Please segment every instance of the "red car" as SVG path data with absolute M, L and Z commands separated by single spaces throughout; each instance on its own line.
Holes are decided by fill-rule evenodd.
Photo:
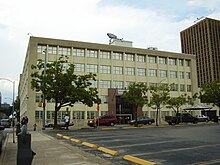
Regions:
M 116 116 L 112 115 L 107 115 L 103 116 L 99 117 L 101 118 L 96 119 L 96 122 L 95 119 L 91 120 L 88 121 L 88 126 L 93 127 L 95 127 L 99 125 L 113 126 L 117 123 L 117 119 Z

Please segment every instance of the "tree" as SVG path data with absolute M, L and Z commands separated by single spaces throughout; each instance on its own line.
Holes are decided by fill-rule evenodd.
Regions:
M 156 124 L 158 127 L 158 121 L 159 113 L 162 107 L 162 105 L 165 105 L 170 98 L 169 94 L 170 90 L 170 86 L 169 86 L 166 84 L 160 84 L 157 86 L 150 86 L 149 88 L 150 92 L 152 95 L 152 96 L 148 105 L 152 108 L 155 109 L 156 109 Z
M 212 103 L 214 105 L 218 106 L 220 110 L 220 81 L 212 81 L 212 82 L 205 84 L 201 87 L 200 95 L 199 97 L 201 100 L 201 102 L 206 103 Z
M 55 101 L 55 105 L 54 126 L 56 129 L 57 125 L 57 114 L 61 107 L 69 106 L 73 106 L 77 102 L 81 102 L 87 106 L 92 107 L 94 103 L 100 104 L 100 100 L 98 96 L 98 92 L 96 88 L 89 87 L 92 85 L 91 81 L 96 81 L 95 77 L 96 75 L 91 73 L 83 75 L 78 75 L 74 74 L 74 64 L 68 64 L 67 57 L 60 56 L 59 60 L 46 64 L 46 74 L 44 77 L 44 65 L 42 60 L 38 60 L 37 66 L 32 65 L 33 72 L 31 75 L 32 79 L 31 86 L 33 90 L 40 91 L 44 94 L 46 99 L 49 100 L 53 99 Z
M 188 98 L 187 100 L 186 94 L 182 94 L 182 95 L 178 97 L 174 97 L 170 98 L 167 102 L 168 105 L 167 108 L 172 108 L 174 110 L 175 114 L 179 113 L 179 110 L 181 106 L 187 103 L 188 103 Z
M 145 84 L 143 83 L 131 83 L 133 84 L 129 85 L 128 90 L 124 92 L 122 96 L 120 96 L 131 104 L 133 105 L 133 112 L 135 112 L 134 115 L 135 113 L 135 117 L 136 123 L 135 121 L 135 126 L 138 126 L 137 121 L 137 111 L 138 107 L 143 107 L 146 103 L 147 105 L 147 99 L 148 101 L 146 94 L 148 89 L 147 88 Z

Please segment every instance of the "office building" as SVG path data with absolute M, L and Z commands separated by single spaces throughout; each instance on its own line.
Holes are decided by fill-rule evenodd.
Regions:
M 215 80 L 220 80 L 220 26 L 220 21 L 209 18 L 204 18 L 206 19 L 201 20 L 188 28 L 180 32 L 181 39 L 181 43 L 182 53 L 193 54 L 196 56 L 198 82 L 198 84 L 199 88 L 202 85 Z
M 88 107 L 80 103 L 75 104 L 73 107 L 63 107 L 58 114 L 58 121 L 64 118 L 65 114 L 69 112 L 71 121 L 74 121 L 75 125 L 85 125 L 88 119 L 105 114 L 114 114 L 123 118 L 129 119 L 133 119 L 133 112 L 129 111 L 120 101 L 120 96 L 123 90 L 127 89 L 130 83 L 137 82 L 145 82 L 148 86 L 162 83 L 173 84 L 171 95 L 171 97 L 176 97 L 184 93 L 190 96 L 198 92 L 197 81 L 196 64 L 196 60 L 194 55 L 179 53 L 160 51 L 155 49 L 151 50 L 142 48 L 133 48 L 131 42 L 125 46 L 103 44 L 64 40 L 58 39 L 35 37 L 31 36 L 29 41 L 22 73 L 20 76 L 19 90 L 21 117 L 27 114 L 31 127 L 35 123 L 40 127 L 42 124 L 42 107 L 38 107 L 38 102 L 41 102 L 42 94 L 31 89 L 31 73 L 33 72 L 30 65 L 36 65 L 38 59 L 44 60 L 46 55 L 47 62 L 57 61 L 62 54 L 69 57 L 68 62 L 75 64 L 75 70 L 76 74 L 83 74 L 91 72 L 96 74 L 97 81 L 92 82 L 92 86 L 97 87 L 102 102 L 100 105 L 99 111 L 97 113 L 97 104 L 92 107 Z M 46 100 L 46 122 L 53 122 L 54 112 L 54 102 Z M 150 107 L 144 106 L 140 111 L 139 115 L 149 116 L 155 119 L 156 113 L 155 109 L 151 109 Z M 164 107 L 161 111 L 160 117 L 163 119 L 165 115 L 172 115 L 173 111 Z M 45 49 L 47 53 L 45 55 Z

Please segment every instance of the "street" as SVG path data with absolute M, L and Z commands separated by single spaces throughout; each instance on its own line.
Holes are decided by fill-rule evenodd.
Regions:
M 61 131 L 52 131 L 47 133 L 55 137 L 56 137 L 56 133 L 61 133 L 67 136 L 78 139 L 82 141 L 87 142 L 103 147 L 113 150 L 117 151 L 121 154 L 118 156 L 112 156 L 103 153 L 95 149 L 83 146 L 79 143 L 74 143 L 64 139 L 59 139 L 66 142 L 79 147 L 80 149 L 94 154 L 109 160 L 116 164 L 133 164 L 123 159 L 123 155 L 129 155 L 146 160 L 155 162 L 162 165 L 184 165 L 189 164 L 193 165 L 200 164 L 220 164 L 220 124 L 213 124 L 213 125 L 177 126 L 170 126 L 162 128 L 141 128 L 119 129 L 111 130 L 107 131 L 99 130 L 90 130 L 68 131 L 63 130 Z

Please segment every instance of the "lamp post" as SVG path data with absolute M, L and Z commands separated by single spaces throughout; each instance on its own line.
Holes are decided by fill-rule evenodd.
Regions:
M 12 102 L 13 100 L 12 104 L 13 110 L 12 116 L 12 120 L 13 126 L 12 124 L 13 128 L 13 143 L 15 143 L 15 129 L 14 131 L 15 127 L 15 123 L 14 114 L 15 110 L 14 103 L 15 89 L 15 81 L 9 80 L 11 79 L 4 78 L 0 78 L 0 80 L 5 80 L 11 82 L 13 85 L 13 97 Z
M 46 112 L 45 107 L 46 106 L 45 102 L 46 98 L 45 93 L 43 93 L 43 123 L 42 130 L 45 130 L 45 116 Z M 46 49 L 43 51 L 45 55 L 44 56 L 44 79 L 46 76 L 46 63 L 47 49 Z M 45 81 L 44 83 L 44 89 L 45 87 Z

